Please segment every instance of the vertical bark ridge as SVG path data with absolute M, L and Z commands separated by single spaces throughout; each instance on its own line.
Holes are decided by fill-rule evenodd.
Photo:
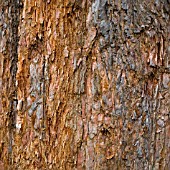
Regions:
M 7 89 L 4 92 L 2 89 L 2 98 L 0 99 L 4 100 L 3 97 L 3 92 L 6 99 L 6 103 L 9 103 L 5 106 L 7 109 L 7 118 L 8 120 L 6 126 L 8 127 L 6 133 L 8 136 L 7 140 L 8 146 L 8 162 L 9 168 L 13 163 L 13 149 L 14 139 L 16 120 L 17 108 L 17 94 L 16 75 L 17 71 L 18 53 L 18 39 L 19 41 L 18 32 L 18 28 L 20 20 L 21 2 L 22 1 L 16 0 L 12 0 L 8 1 L 1 1 L 1 21 L 2 25 L 1 38 L 1 61 L 3 65 L 3 59 L 4 61 L 4 70 L 1 71 L 2 81 L 1 88 Z M 8 67 L 9 71 L 5 71 L 6 67 Z M 6 44 L 4 43 L 3 39 L 6 39 Z M 2 142 L 4 140 L 6 135 L 2 138 Z M 7 78 L 7 81 L 4 80 Z M 1 112 L 4 114 L 6 113 Z

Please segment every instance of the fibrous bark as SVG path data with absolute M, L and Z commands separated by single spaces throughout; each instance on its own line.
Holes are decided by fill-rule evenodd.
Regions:
M 170 0 L 92 0 L 22 0 L 0 0 L 0 119 L 0 165 L 1 169 L 85 169 L 99 169 L 103 170 L 120 169 L 170 169 L 170 154 L 169 144 L 170 140 L 169 97 L 170 84 L 169 82 L 170 64 L 169 60 L 170 52 L 169 42 L 170 38 Z

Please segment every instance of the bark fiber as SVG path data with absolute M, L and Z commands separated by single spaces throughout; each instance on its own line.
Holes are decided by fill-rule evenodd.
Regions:
M 98 170 L 170 170 L 170 164 L 170 88 L 170 0 L 164 0 L 35 0 L 0 0 L 0 169 L 37 170 L 53 169 L 66 170 L 79 169 Z

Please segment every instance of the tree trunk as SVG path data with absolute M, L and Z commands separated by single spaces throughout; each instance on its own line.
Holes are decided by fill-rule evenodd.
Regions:
M 38 170 L 42 169 L 65 170 L 80 169 L 95 170 L 122 170 L 126 169 L 135 170 L 170 170 L 170 119 L 169 110 L 170 102 L 169 98 L 170 82 L 170 47 L 169 43 L 170 37 L 170 0 L 65 0 L 0 0 L 0 169 Z

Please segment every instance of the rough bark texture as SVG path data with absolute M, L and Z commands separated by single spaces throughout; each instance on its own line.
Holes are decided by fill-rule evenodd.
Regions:
M 23 170 L 42 169 L 67 170 L 71 169 L 108 170 L 120 169 L 147 170 L 170 169 L 170 118 L 169 114 L 170 66 L 170 14 L 170 0 L 164 0 L 56 0 L 0 0 L 0 132 L 0 169 L 18 169 Z

